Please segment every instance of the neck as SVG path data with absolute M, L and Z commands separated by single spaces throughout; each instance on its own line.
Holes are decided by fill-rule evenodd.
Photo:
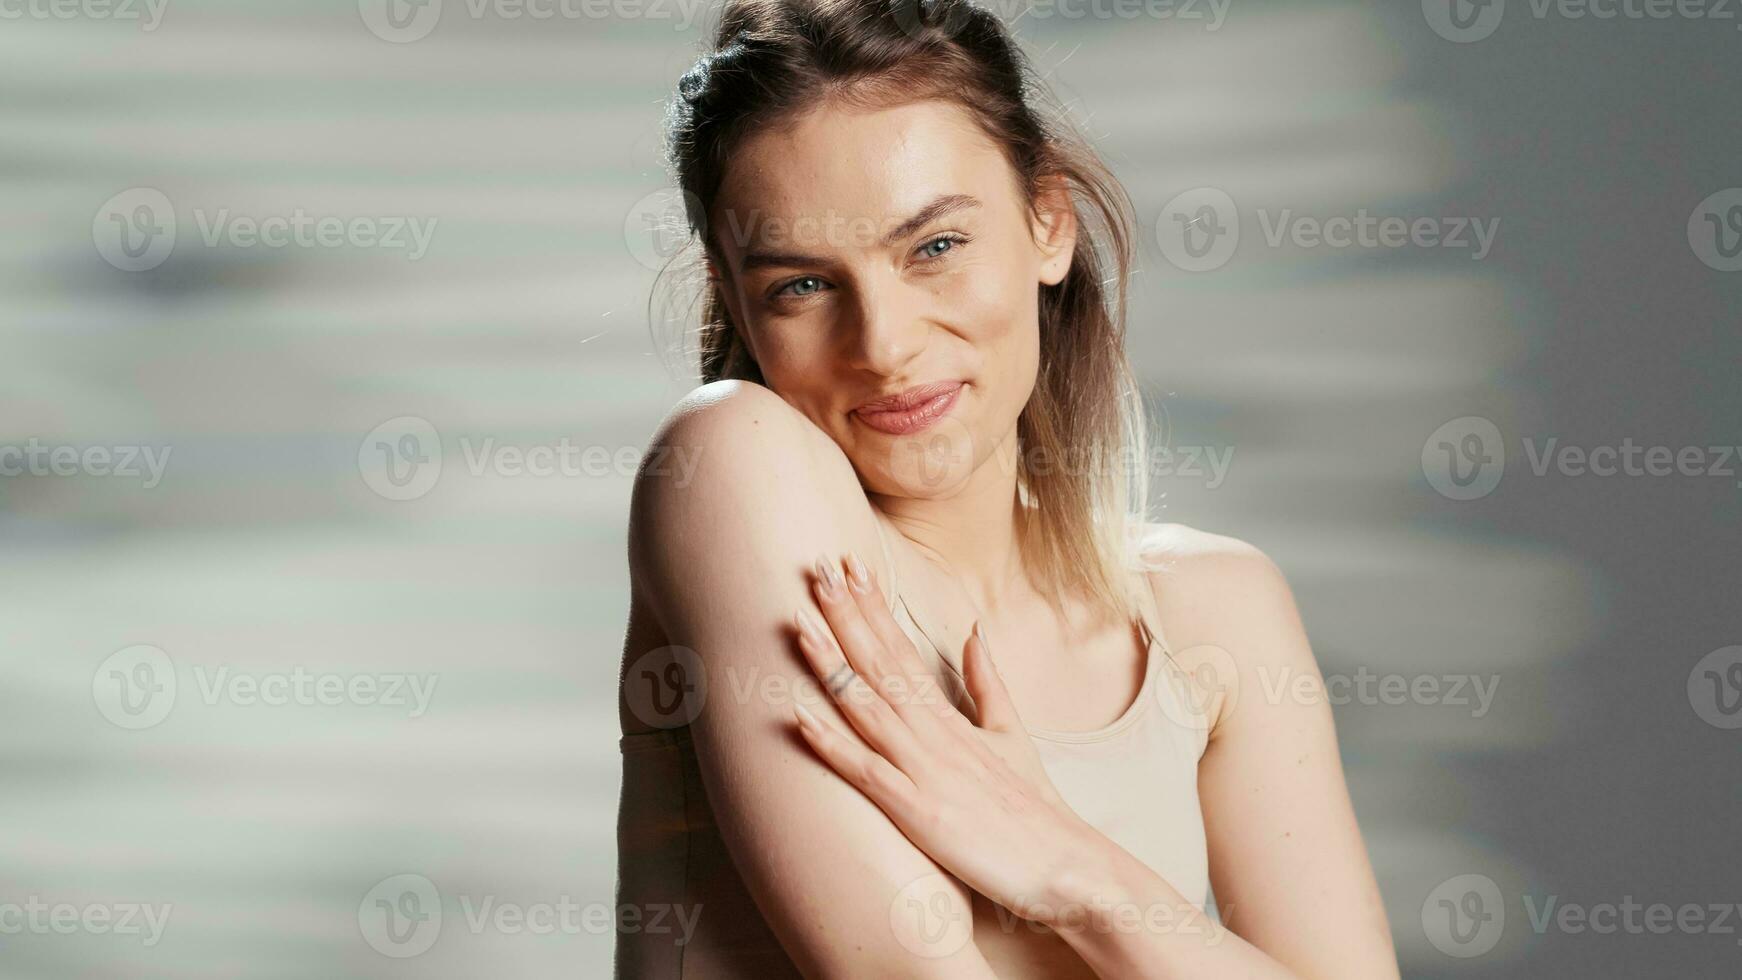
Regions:
M 1018 439 L 1014 430 L 951 496 L 940 498 L 917 498 L 871 494 L 871 502 L 890 519 L 923 556 L 955 579 L 984 614 L 992 614 L 1005 600 L 1029 586 L 1018 545 L 1016 523 L 1018 506 L 1016 462 Z

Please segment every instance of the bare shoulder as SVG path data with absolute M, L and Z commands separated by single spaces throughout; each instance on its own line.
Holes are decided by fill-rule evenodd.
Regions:
M 772 390 L 757 383 L 732 380 L 705 384 L 691 391 L 670 410 L 651 438 L 633 485 L 628 538 L 632 579 L 653 610 L 664 611 L 673 586 L 697 582 L 696 563 L 738 562 L 743 573 L 787 566 L 802 557 L 801 569 L 815 557 L 814 548 L 852 548 L 869 557 L 879 550 L 871 507 L 849 460 L 834 440 Z
M 788 454 L 793 451 L 816 452 L 838 447 L 801 413 L 767 387 L 750 381 L 722 380 L 695 387 L 673 406 L 655 432 L 643 468 L 659 449 L 689 448 L 699 450 L 716 450 L 715 466 L 730 466 L 739 455 L 735 450 L 753 451 L 758 447 L 771 447 Z
M 1178 524 L 1149 522 L 1141 531 L 1138 552 L 1164 614 L 1170 608 L 1197 609 L 1207 616 L 1221 618 L 1232 612 L 1246 616 L 1278 611 L 1275 605 L 1285 599 L 1292 606 L 1292 596 L 1278 566 L 1259 548 L 1243 540 Z
M 1317 670 L 1289 583 L 1276 563 L 1261 549 L 1243 540 L 1182 525 L 1151 523 L 1143 527 L 1138 551 L 1156 599 L 1161 625 L 1175 658 L 1187 672 L 1212 686 L 1212 733 L 1220 727 L 1230 693 L 1274 674 Z
M 656 510 L 725 495 L 725 503 L 743 503 L 753 494 L 770 503 L 766 494 L 772 487 L 797 481 L 801 486 L 819 483 L 830 490 L 858 486 L 850 464 L 838 446 L 809 419 L 768 388 L 752 382 L 731 380 L 709 383 L 692 390 L 671 409 L 655 431 L 636 475 L 631 527 Z

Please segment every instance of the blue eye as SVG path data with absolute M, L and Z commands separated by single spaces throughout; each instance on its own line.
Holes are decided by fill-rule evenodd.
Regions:
M 821 280 L 813 276 L 807 276 L 794 280 L 783 287 L 779 292 L 797 296 L 809 295 L 821 288 Z M 798 288 L 808 283 L 816 288 L 809 289 Z
M 919 251 L 928 259 L 940 256 L 951 250 L 964 239 L 955 236 L 945 235 L 932 240 L 920 246 Z M 945 246 L 941 249 L 933 250 L 934 246 Z
M 949 232 L 934 238 L 916 249 L 923 261 L 932 261 L 943 258 L 950 252 L 956 251 L 956 245 L 962 245 L 969 244 L 969 236 L 956 232 Z

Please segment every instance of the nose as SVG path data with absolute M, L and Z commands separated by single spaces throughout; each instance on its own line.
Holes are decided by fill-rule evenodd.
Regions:
M 888 377 L 900 375 L 908 364 L 923 351 L 930 338 L 932 325 L 924 314 L 925 293 L 895 274 L 888 273 L 861 283 L 855 311 L 856 329 L 853 335 L 850 359 L 853 367 Z

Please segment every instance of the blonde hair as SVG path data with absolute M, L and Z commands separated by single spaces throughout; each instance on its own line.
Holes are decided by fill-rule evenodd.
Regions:
M 667 112 L 667 162 L 683 195 L 690 233 L 709 255 L 718 256 L 708 222 L 732 150 L 746 134 L 830 98 L 868 107 L 944 98 L 965 108 L 1008 159 L 1032 214 L 1043 188 L 1064 186 L 1079 228 L 1070 270 L 1059 284 L 1039 287 L 1040 353 L 1035 388 L 1018 421 L 1018 538 L 1024 564 L 1039 589 L 1062 613 L 1062 595 L 1070 594 L 1127 619 L 1141 607 L 1126 570 L 1136 565 L 1136 538 L 1147 517 L 1147 431 L 1143 401 L 1125 352 L 1126 284 L 1132 259 L 1135 221 L 1126 191 L 1068 121 L 996 15 L 966 0 L 726 0 L 711 46 L 681 79 Z M 702 381 L 737 378 L 763 383 L 762 375 L 730 316 L 717 282 L 707 288 L 697 341 Z M 1045 117 L 1034 108 L 1043 102 L 1055 111 Z

